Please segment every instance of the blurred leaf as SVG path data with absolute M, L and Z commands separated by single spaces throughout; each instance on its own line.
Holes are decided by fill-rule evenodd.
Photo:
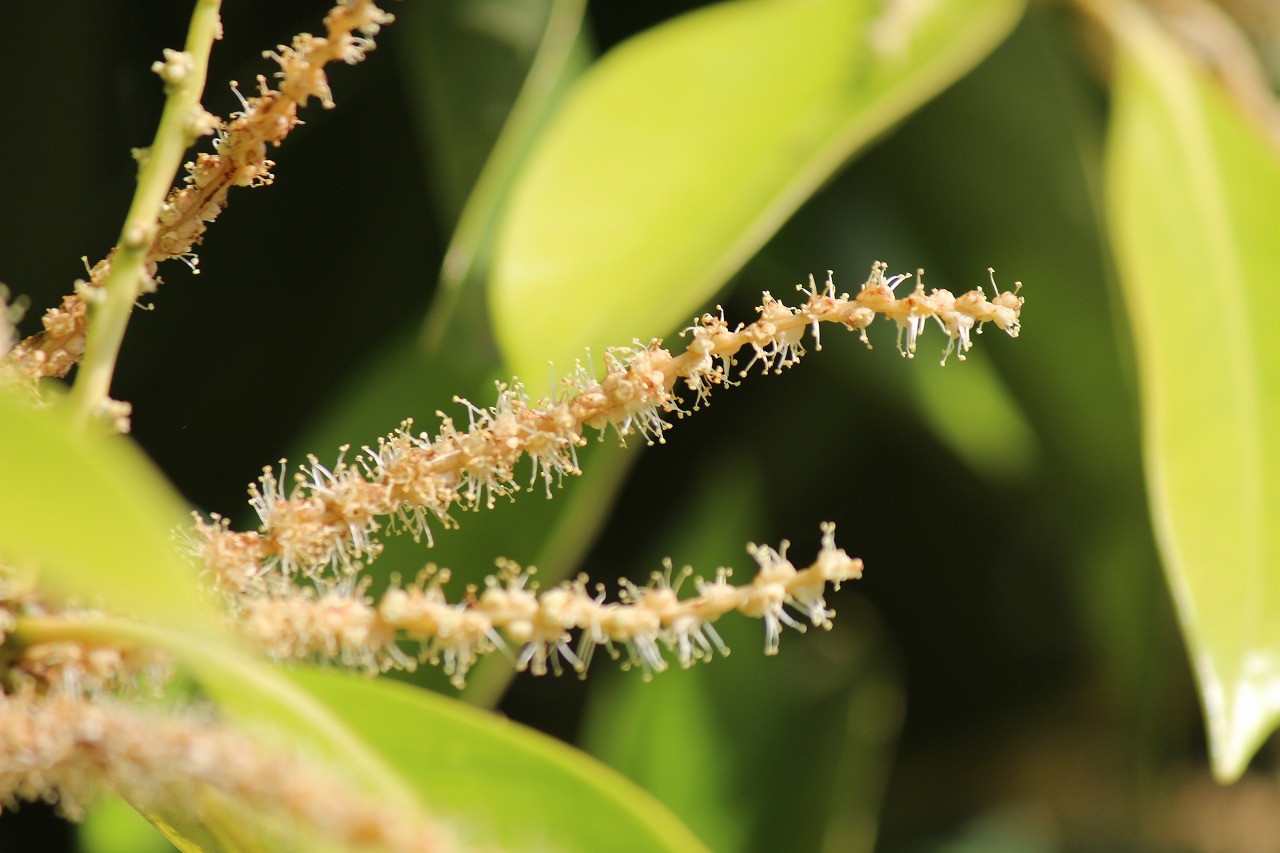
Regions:
M 992 469 L 981 469 L 984 479 L 1003 490 L 983 497 L 970 485 L 953 484 L 968 503 L 978 501 L 1004 532 L 989 542 L 978 559 L 1000 574 L 975 588 L 976 597 L 990 604 L 1001 602 L 999 624 L 1017 627 L 1017 654 L 1083 655 L 1080 671 L 1098 672 L 1106 689 L 1107 717 L 1098 716 L 1095 725 L 1122 727 L 1126 761 L 1155 762 L 1182 746 L 1185 699 L 1191 687 L 1146 514 L 1130 348 L 1114 327 L 1123 317 L 1118 293 L 1107 285 L 1109 270 L 1103 242 L 1101 164 L 1106 104 L 1061 10 L 1037 4 L 989 60 L 925 108 L 888 145 L 878 148 L 840 179 L 839 196 L 852 195 L 859 182 L 879 191 L 847 205 L 862 221 L 822 215 L 823 227 L 860 235 L 849 243 L 859 256 L 899 257 L 924 266 L 936 285 L 958 290 L 985 284 L 985 267 L 994 265 L 999 283 L 1026 282 L 1023 334 L 1014 342 L 988 330 L 966 363 L 938 370 L 919 363 L 901 377 L 888 364 L 864 371 L 862 354 L 841 368 L 860 388 L 869 380 L 912 391 L 922 402 L 926 383 L 962 390 L 975 359 L 989 359 L 1025 414 L 1034 438 L 1031 476 L 1022 482 L 997 480 Z M 958 429 L 988 417 L 978 398 L 958 393 L 945 403 Z M 914 242 L 898 249 L 892 234 L 865 236 L 876 224 L 896 226 Z M 992 438 L 984 449 L 995 461 L 1002 444 Z M 928 491 L 946 487 L 930 478 Z M 940 438 L 944 433 L 921 411 Z M 838 255 L 828 263 L 848 266 Z
M 308 755 L 324 759 L 347 783 L 369 795 L 414 811 L 422 807 L 414 786 L 358 731 L 278 669 L 249 656 L 231 637 L 213 639 L 166 627 L 122 619 L 86 617 L 75 622 L 85 636 L 126 646 L 139 645 L 169 650 L 230 719 L 246 725 L 251 732 L 264 726 Z M 305 840 L 304 850 L 341 850 L 315 835 L 311 827 L 289 824 L 257 803 L 247 803 L 222 796 L 209 788 L 199 807 L 202 817 L 194 817 L 198 809 L 182 810 L 179 804 L 145 816 L 180 849 L 219 851 L 273 851 L 288 838 Z M 42 620 L 32 617 L 27 631 L 38 631 Z
M 1280 716 L 1280 459 L 1273 446 L 1280 431 L 1280 340 L 1266 324 L 1280 311 L 1280 245 L 1274 230 L 1280 219 L 1280 160 L 1257 131 L 1162 35 L 1143 11 L 1128 3 L 1107 8 L 1120 49 L 1107 160 L 1110 223 L 1138 359 L 1148 480 L 1154 524 L 1202 693 L 1215 772 L 1223 781 L 1236 778 Z
M 102 800 L 93 807 L 77 828 L 77 835 L 80 853 L 114 853 L 126 849 L 132 853 L 172 853 L 175 847 L 129 804 L 120 798 L 111 797 Z
M 455 149 L 474 159 L 477 151 L 489 156 L 466 169 L 437 154 L 427 162 L 439 175 L 443 187 L 465 186 L 465 207 L 458 199 L 458 213 L 449 210 L 449 219 L 457 221 L 440 272 L 439 285 L 424 330 L 426 346 L 433 352 L 466 341 L 472 359 L 483 354 L 483 360 L 497 365 L 498 357 L 484 304 L 484 291 L 498 215 L 535 139 L 589 59 L 582 24 L 586 0 L 553 0 L 530 3 L 526 0 L 455 0 L 449 4 L 420 6 L 434 14 L 417 27 L 419 41 L 440 49 L 410 51 L 407 57 L 423 85 L 414 103 L 425 124 L 421 137 L 436 141 L 436 149 Z M 478 32 L 501 41 L 506 34 L 502 60 L 471 49 Z M 493 77 L 504 72 L 507 80 L 491 84 L 500 91 L 485 93 L 472 91 L 476 83 Z M 501 133 L 487 131 L 484 118 L 491 121 L 494 113 L 506 117 Z M 476 117 L 477 103 L 488 115 Z
M 1004 853 L 1053 853 L 1062 849 L 1062 844 L 1051 821 L 1043 814 L 1028 807 L 1021 808 L 1004 806 L 993 809 L 971 820 L 952 838 L 935 846 L 934 853 L 984 853 L 995 850 Z
M 435 183 L 438 209 L 450 229 L 457 223 L 465 204 L 474 204 L 474 188 L 483 170 L 492 169 L 493 151 L 501 136 L 512 136 L 512 110 L 518 96 L 531 101 L 528 90 L 556 82 L 580 28 L 584 0 L 440 0 L 423 4 L 405 4 L 396 11 L 396 26 L 389 31 L 405 69 L 410 105 L 428 156 L 424 159 Z
M 878 4 L 840 0 L 737 0 L 690 13 L 624 42 L 585 74 L 541 140 L 515 189 L 500 233 L 491 287 L 491 308 L 500 345 L 516 375 L 540 381 L 548 358 L 564 371 L 589 346 L 596 348 L 667 334 L 705 302 L 849 156 L 969 69 L 998 43 L 1022 11 L 1019 0 L 935 3 L 911 19 L 891 7 L 877 20 Z
M 926 364 L 912 374 L 922 414 L 939 439 L 978 474 L 999 479 L 1010 479 L 1026 475 L 1031 469 L 1038 450 L 1034 433 L 1017 403 L 985 354 L 971 352 L 965 364 L 946 371 L 930 369 Z
M 153 465 L 128 438 L 93 435 L 72 428 L 59 407 L 33 411 L 7 394 L 0 393 L 0 447 L 4 448 L 3 476 L 0 480 L 0 553 L 7 564 L 19 570 L 34 569 L 56 586 L 84 600 L 166 624 L 182 624 L 190 629 L 213 630 L 198 595 L 194 571 L 179 556 L 171 540 L 172 532 L 187 525 L 183 501 Z
M 715 627 L 735 652 L 727 658 L 658 674 L 648 684 L 634 673 L 606 673 L 599 677 L 584 721 L 584 746 L 660 797 L 717 853 L 780 850 L 870 850 L 903 698 L 884 664 L 882 643 L 868 609 L 842 594 L 835 630 L 787 636 L 780 657 L 763 656 L 760 623 L 731 613 Z M 744 546 L 761 528 L 765 489 L 758 468 L 730 463 L 735 454 L 709 464 L 696 492 L 678 511 L 679 526 L 663 539 L 663 549 L 708 576 L 731 555 L 741 555 L 728 563 L 748 569 Z M 794 755 L 820 755 L 823 760 L 792 767 L 786 787 L 776 785 L 779 771 Z
M 894 510 L 877 516 L 874 533 L 851 541 L 870 560 L 865 590 L 900 643 L 910 677 L 908 730 L 897 753 L 880 843 L 886 849 L 931 849 L 946 832 L 980 809 L 973 787 L 1022 772 L 993 767 L 992 745 L 1020 741 L 1017 731 L 1038 726 L 1047 695 L 1060 696 L 1082 682 L 1093 703 L 1079 719 L 1126 790 L 1141 798 L 1170 758 L 1185 751 L 1191 685 L 1147 521 L 1129 360 L 1117 354 L 1099 218 L 1090 203 L 1100 163 L 1106 104 L 1078 44 L 1067 9 L 1034 3 L 1015 32 L 976 70 L 919 111 L 888 141 L 854 163 L 785 227 L 773 277 L 753 276 L 766 282 L 821 261 L 845 288 L 873 257 L 907 270 L 923 265 L 928 283 L 958 291 L 986 284 L 985 267 L 994 265 L 999 283 L 1026 282 L 1023 334 L 1014 341 L 988 328 L 965 364 L 923 362 L 924 355 L 941 355 L 943 340 L 927 337 L 914 363 L 892 354 L 893 325 L 870 329 L 874 352 L 824 336 L 824 352 L 786 380 L 794 384 L 830 370 L 830 381 L 809 392 L 808 400 L 858 400 L 843 406 L 841 446 L 877 448 L 857 470 L 860 497 L 843 499 L 830 513 L 846 527 L 846 513 L 865 518 L 865 506 L 926 508 L 976 537 L 959 549 L 951 536 L 935 542 L 893 524 Z M 1031 426 L 1037 451 L 1028 477 L 1007 481 L 984 469 L 979 482 L 921 441 L 923 385 L 961 386 L 978 359 L 990 361 Z M 1057 768 L 1098 757 L 1097 747 L 1080 743 L 1054 752 L 1036 747 L 1038 759 Z M 957 421 L 986 417 L 977 400 L 959 392 L 946 404 Z M 1060 824 L 1091 838 L 1099 814 L 1070 818 L 1066 807 Z M 1129 822 L 1102 848 L 1123 850 L 1141 831 Z M 1095 792 L 1097 785 L 1060 773 L 1060 786 Z M 786 494 L 810 494 L 797 478 Z M 808 446 L 828 446 L 810 433 Z
M 181 632 L 122 620 L 101 620 L 94 625 L 98 636 L 125 643 L 138 642 L 171 650 L 192 673 L 224 713 L 250 730 L 268 728 L 306 753 L 321 757 L 354 788 L 385 803 L 416 811 L 423 806 L 455 828 L 473 844 L 496 844 L 507 850 L 570 850 L 702 851 L 702 847 L 688 831 L 651 797 L 585 756 L 548 737 L 462 703 L 407 686 L 329 670 L 300 667 L 287 672 L 252 660 L 228 644 L 214 643 Z M 279 839 L 301 831 L 307 850 L 340 849 L 308 835 L 309 827 L 289 827 L 257 803 L 244 803 L 211 793 L 202 819 L 165 812 L 155 822 L 172 839 L 194 849 L 264 851 L 278 849 Z
M 293 679 L 327 706 L 413 784 L 426 803 L 462 828 L 462 835 L 474 846 L 494 845 L 504 850 L 624 851 L 704 851 L 695 837 L 646 792 L 634 786 L 603 765 L 549 737 L 489 713 L 428 692 L 392 682 L 372 681 L 331 671 L 298 670 Z

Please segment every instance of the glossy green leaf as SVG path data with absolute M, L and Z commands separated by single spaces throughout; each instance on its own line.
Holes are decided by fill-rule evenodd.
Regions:
M 1280 455 L 1280 339 L 1268 325 L 1280 310 L 1280 244 L 1274 231 L 1280 219 L 1280 158 L 1255 126 L 1181 56 L 1139 9 L 1125 4 L 1112 11 L 1120 52 L 1106 165 L 1110 226 L 1138 359 L 1147 473 L 1154 524 L 1204 702 L 1215 773 L 1225 781 L 1237 777 L 1280 717 Z
M 448 815 L 472 845 L 514 851 L 546 850 L 624 853 L 659 853 L 663 851 L 705 851 L 696 838 L 650 795 L 604 765 L 547 736 L 490 713 L 408 686 L 386 681 L 373 681 L 331 671 L 299 670 L 292 677 L 361 737 L 406 779 L 437 814 Z
M 102 437 L 72 428 L 59 407 L 33 411 L 8 395 L 0 393 L 0 445 L 3 449 L 0 483 L 0 554 L 10 566 L 39 571 L 41 578 L 85 600 L 98 601 L 116 610 L 163 623 L 208 627 L 209 619 L 201 604 L 194 572 L 180 557 L 171 538 L 174 531 L 188 524 L 181 498 L 128 437 Z
M 501 347 L 513 370 L 540 391 L 549 358 L 563 371 L 589 346 L 597 348 L 665 334 L 684 323 L 847 158 L 969 69 L 1004 37 L 1022 9 L 1020 0 L 948 0 L 920 7 L 849 0 L 733 0 L 685 15 L 622 43 L 583 76 L 540 141 L 516 187 L 500 233 L 491 285 L 491 308 Z

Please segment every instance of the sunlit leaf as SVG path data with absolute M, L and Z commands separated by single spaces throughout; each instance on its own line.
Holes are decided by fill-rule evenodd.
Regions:
M 474 841 L 500 845 L 505 850 L 544 849 L 547 843 L 560 850 L 703 851 L 696 839 L 655 800 L 602 765 L 551 738 L 462 703 L 405 685 L 328 670 L 296 668 L 287 672 L 255 661 L 228 644 L 216 643 L 180 631 L 103 618 L 91 626 L 97 637 L 109 641 L 145 644 L 170 650 L 230 719 L 260 732 L 265 726 L 289 743 L 321 759 L 354 788 L 384 804 L 433 813 Z M 169 837 L 209 850 L 272 850 L 274 840 L 309 828 L 287 826 L 258 804 L 245 804 L 211 793 L 203 817 L 166 810 L 158 823 Z
M 1280 245 L 1274 230 L 1280 219 L 1280 159 L 1256 128 L 1172 47 L 1144 14 L 1127 5 L 1114 7 L 1113 18 L 1120 48 L 1107 167 L 1110 225 L 1139 365 L 1147 473 L 1154 523 L 1202 694 L 1215 772 L 1222 780 L 1235 778 L 1280 717 L 1280 458 L 1280 339 L 1268 325 L 1280 309 Z
M 170 844 L 160 832 L 125 801 L 118 798 L 107 798 L 95 805 L 78 827 L 77 838 L 81 853 L 113 853 L 120 850 L 128 850 L 137 853 L 172 853 L 174 845 Z
M 151 620 L 194 627 L 209 623 L 197 591 L 195 573 L 180 557 L 170 536 L 187 523 L 181 498 L 128 437 L 102 437 L 73 429 L 59 408 L 31 410 L 7 394 L 0 394 L 0 447 L 4 448 L 0 483 L 0 554 L 11 567 L 41 571 L 41 578 L 82 598 Z
M 588 344 L 596 348 L 666 334 L 686 321 L 849 156 L 969 69 L 1005 35 L 1022 8 L 1019 0 L 984 0 L 888 5 L 862 0 L 735 0 L 685 15 L 622 43 L 585 74 L 541 139 L 515 189 L 499 238 L 490 302 L 502 350 L 514 371 L 540 390 L 548 358 L 564 371 Z
M 706 850 L 691 833 L 651 796 L 604 765 L 547 736 L 461 702 L 393 682 L 371 681 L 334 672 L 303 670 L 293 674 L 296 681 L 326 705 L 416 788 L 423 801 L 438 813 L 448 815 L 474 845 L 510 850 L 611 851 L 645 853 Z

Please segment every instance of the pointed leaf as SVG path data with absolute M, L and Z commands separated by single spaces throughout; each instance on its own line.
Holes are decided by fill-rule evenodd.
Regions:
M 908 16 L 867 0 L 735 0 L 690 13 L 626 41 L 586 72 L 557 115 L 518 182 L 499 236 L 490 302 L 501 346 L 512 368 L 539 391 L 548 358 L 564 371 L 589 345 L 597 348 L 669 333 L 707 301 L 805 199 L 851 155 L 970 68 L 1006 34 L 1021 10 L 1020 0 L 943 0 Z
M 1139 364 L 1147 475 L 1155 528 L 1202 693 L 1215 772 L 1224 780 L 1236 778 L 1280 717 L 1280 452 L 1280 339 L 1268 325 L 1280 310 L 1280 245 L 1274 230 L 1280 219 L 1280 159 L 1255 128 L 1168 43 L 1143 12 L 1117 5 L 1113 21 L 1121 46 L 1106 167 L 1110 223 Z

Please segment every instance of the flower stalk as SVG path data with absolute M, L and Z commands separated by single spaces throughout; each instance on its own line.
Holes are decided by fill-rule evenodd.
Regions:
M 33 383 L 44 377 L 62 377 L 87 357 L 74 391 L 76 409 L 83 420 L 105 400 L 126 322 L 136 299 L 161 284 L 155 273 L 158 262 L 177 257 L 196 269 L 195 248 L 201 243 L 208 225 L 222 212 L 231 187 L 267 186 L 274 180 L 267 148 L 279 145 L 300 122 L 296 112 L 314 97 L 327 109 L 335 106 L 324 69 L 330 62 L 358 63 L 375 46 L 371 37 L 394 18 L 369 0 L 341 0 L 325 17 L 326 35 L 299 34 L 290 44 L 265 53 L 278 64 L 279 88 L 268 87 L 266 77 L 258 77 L 258 95 L 242 100 L 244 108 L 227 123 L 199 108 L 210 42 L 220 33 L 216 0 L 198 0 L 187 47 L 181 52 L 166 51 L 165 60 L 152 67 L 165 81 L 170 93 L 154 144 L 142 152 L 138 188 L 117 248 L 89 269 L 89 277 L 42 318 L 43 330 L 0 356 L 7 371 Z M 183 152 L 198 136 L 217 133 L 216 154 L 201 153 L 185 165 L 187 174 L 183 185 L 171 188 Z
M 379 534 L 398 530 L 431 540 L 433 526 L 456 527 L 453 511 L 493 505 L 496 500 L 541 483 L 548 496 L 564 476 L 579 473 L 576 452 L 587 429 L 614 430 L 621 439 L 639 432 L 649 443 L 660 442 L 670 425 L 663 415 L 687 413 L 676 392 L 681 385 L 693 395 L 692 410 L 700 408 L 715 385 L 734 384 L 734 357 L 746 347 L 753 355 L 739 377 L 758 363 L 766 370 L 781 371 L 804 355 L 803 333 L 810 328 L 820 349 L 820 325 L 831 322 L 857 332 L 866 343 L 866 328 L 880 315 L 897 324 L 899 352 L 910 358 L 930 317 L 950 339 L 943 360 L 954 351 L 962 359 L 972 345 L 972 333 L 988 322 L 1016 337 L 1023 298 L 996 287 L 990 301 L 980 288 L 957 297 L 944 289 L 925 293 L 922 283 L 900 299 L 894 291 L 909 275 L 886 276 L 886 265 L 877 262 L 856 296 L 836 292 L 833 280 L 798 288 L 808 299 L 792 309 L 765 293 L 756 322 L 731 329 L 721 316 L 705 314 L 681 334 L 691 339 L 683 352 L 676 356 L 655 341 L 607 351 L 606 372 L 599 380 L 581 364 L 564 380 L 560 399 L 531 402 L 520 385 L 499 385 L 496 405 L 482 410 L 466 401 L 466 428 L 444 414 L 437 434 L 413 433 L 410 421 L 348 463 L 345 449 L 331 469 L 312 456 L 289 485 L 283 464 L 279 475 L 269 468 L 250 489 L 251 503 L 262 523 L 257 531 L 236 532 L 219 516 L 195 519 L 191 548 L 221 589 L 234 595 L 260 593 L 293 576 L 348 578 L 380 553 Z M 516 474 L 520 464 L 528 464 L 528 474 Z
M 603 587 L 590 588 L 584 576 L 538 592 L 533 571 L 508 561 L 499 561 L 499 573 L 487 579 L 483 590 L 470 587 L 459 601 L 450 602 L 443 591 L 449 573 L 430 569 L 406 587 L 395 583 L 376 604 L 361 587 L 323 589 L 286 586 L 241 600 L 237 621 L 249 638 L 277 659 L 324 658 L 375 673 L 392 668 L 413 669 L 420 660 L 439 665 L 458 689 L 464 688 L 467 672 L 480 657 L 499 650 L 510 657 L 516 670 L 541 675 L 569 668 L 583 676 L 598 648 L 648 675 L 667 669 L 666 652 L 685 668 L 729 651 L 713 626 L 720 617 L 734 611 L 765 622 L 765 654 L 777 654 L 782 627 L 805 631 L 806 623 L 829 630 L 834 612 L 826 606 L 825 589 L 862 576 L 863 564 L 835 546 L 833 524 L 823 524 L 822 546 L 813 564 L 799 569 L 786 557 L 787 547 L 749 546 L 759 570 L 749 583 L 733 585 L 731 568 L 719 568 L 711 581 L 695 577 L 695 595 L 680 598 L 681 585 L 693 574 L 689 567 L 674 574 L 670 562 L 643 587 L 624 580 L 618 600 L 606 602 Z M 418 644 L 416 657 L 405 654 L 400 640 Z
M 454 510 L 491 507 L 498 498 L 541 485 L 549 498 L 562 477 L 579 473 L 576 452 L 588 428 L 660 442 L 670 425 L 664 416 L 689 412 L 676 391 L 683 385 L 696 411 L 716 385 L 733 384 L 757 364 L 777 373 L 803 357 L 806 330 L 821 349 L 820 325 L 831 322 L 855 331 L 867 343 L 866 330 L 878 315 L 895 321 L 900 353 L 911 358 L 930 317 L 949 338 L 942 362 L 953 352 L 962 360 L 985 322 L 1017 336 L 1023 298 L 995 286 L 990 301 L 980 288 L 957 297 L 942 289 L 926 293 L 921 283 L 900 299 L 894 292 L 909 275 L 886 276 L 886 265 L 877 261 L 856 296 L 837 292 L 831 274 L 821 287 L 811 277 L 802 306 L 788 307 L 766 292 L 756 322 L 731 328 L 720 315 L 705 314 L 681 334 L 691 340 L 678 356 L 655 341 L 607 351 L 601 378 L 580 364 L 564 381 L 558 400 L 530 401 L 520 386 L 498 385 L 498 402 L 485 410 L 457 398 L 466 411 L 466 428 L 444 414 L 437 434 L 412 433 L 409 422 L 347 463 L 347 447 L 330 469 L 311 456 L 288 488 L 284 462 L 279 475 L 267 468 L 249 493 L 261 523 L 257 531 L 233 531 L 225 518 L 196 516 L 188 542 L 245 635 L 277 659 L 323 658 L 372 672 L 415 667 L 420 660 L 438 664 L 460 689 L 477 658 L 498 650 L 507 654 L 518 671 L 584 673 L 598 647 L 649 674 L 666 668 L 665 651 L 685 667 L 726 650 L 712 624 L 731 610 L 764 620 L 767 654 L 776 653 L 782 627 L 831 626 L 824 587 L 862 576 L 862 564 L 834 545 L 834 527 L 824 524 L 822 548 L 813 566 L 798 570 L 780 549 L 750 547 L 760 569 L 752 582 L 736 587 L 722 568 L 712 581 L 695 579 L 696 595 L 681 600 L 678 592 L 688 574 L 657 573 L 645 588 L 626 582 L 613 603 L 582 577 L 538 593 L 532 571 L 501 560 L 499 573 L 453 602 L 443 592 L 450 573 L 431 568 L 406 586 L 396 580 L 377 602 L 367 594 L 369 580 L 360 571 L 380 554 L 382 533 L 401 531 L 432 540 L 431 526 L 455 527 Z M 735 368 L 735 358 L 746 349 L 752 354 L 744 369 Z M 515 470 L 527 458 L 528 480 Z M 402 643 L 417 644 L 416 654 L 407 653 Z M 313 584 L 296 586 L 299 575 Z
M 213 131 L 200 104 L 212 42 L 221 36 L 220 0 L 197 0 L 183 52 L 166 51 L 166 60 L 153 67 L 166 84 L 167 100 L 151 147 L 141 154 L 137 187 L 101 289 L 92 302 L 93 323 L 84 336 L 84 362 L 69 398 L 74 418 L 84 425 L 107 399 L 114 368 L 131 311 L 141 295 L 154 289 L 153 264 L 149 264 L 152 244 L 156 241 L 159 213 L 187 148 L 201 135 Z

